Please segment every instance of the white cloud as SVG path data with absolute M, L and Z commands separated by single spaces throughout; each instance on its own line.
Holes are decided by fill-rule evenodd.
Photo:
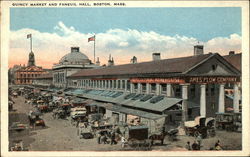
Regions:
M 178 35 L 172 36 L 167 36 L 159 34 L 153 31 L 146 32 L 135 30 L 110 29 L 105 32 L 96 34 L 96 56 L 100 57 L 101 64 L 106 64 L 110 53 L 113 56 L 116 64 L 120 64 L 129 63 L 130 58 L 137 55 L 138 61 L 150 61 L 152 53 L 156 52 L 160 52 L 163 58 L 170 58 L 191 55 L 193 54 L 193 46 L 199 41 L 195 38 Z M 54 27 L 55 33 L 46 33 L 31 29 L 23 29 L 15 31 L 11 31 L 10 38 L 10 50 L 9 57 L 10 63 L 14 62 L 23 64 L 27 62 L 29 50 L 29 40 L 26 38 L 27 34 L 32 33 L 33 39 L 33 50 L 36 56 L 37 65 L 48 64 L 46 67 L 51 67 L 53 63 L 57 63 L 61 57 L 69 52 L 71 46 L 79 46 L 81 51 L 87 55 L 93 61 L 93 42 L 88 42 L 87 39 L 95 34 L 84 34 L 77 31 L 73 26 L 69 27 L 62 22 L 60 20 L 57 25 Z M 231 49 L 237 52 L 241 51 L 241 37 L 237 34 L 233 34 L 228 37 L 217 37 L 212 39 L 207 42 L 203 43 L 205 47 L 205 52 L 218 52 L 222 54 L 227 54 Z

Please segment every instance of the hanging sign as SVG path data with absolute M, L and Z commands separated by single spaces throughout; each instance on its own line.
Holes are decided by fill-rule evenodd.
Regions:
M 207 77 L 201 76 L 203 77 L 188 77 L 186 80 L 187 83 L 195 83 L 193 84 L 198 83 L 233 83 L 238 82 L 240 81 L 239 77 L 220 77 L 214 76 L 216 77 L 211 76 Z
M 185 83 L 185 80 L 177 77 L 172 77 L 174 78 L 132 78 L 131 77 L 130 82 L 135 83 L 158 83 L 162 84 L 171 83 Z

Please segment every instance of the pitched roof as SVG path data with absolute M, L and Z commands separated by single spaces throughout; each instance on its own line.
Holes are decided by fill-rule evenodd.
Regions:
M 47 79 L 51 78 L 52 80 L 53 77 L 52 72 L 48 72 L 50 73 L 46 73 L 41 75 L 36 78 L 36 79 L 40 79 L 49 78 Z
M 226 60 L 236 68 L 240 71 L 241 71 L 241 64 L 242 56 L 241 58 L 242 54 L 243 53 L 239 53 L 237 54 L 233 54 L 224 56 L 222 57 Z
M 43 67 L 35 66 L 26 66 L 28 67 L 23 67 L 20 69 L 16 71 L 40 71 L 38 72 L 43 71 L 45 71 L 41 68 Z
M 181 73 L 186 71 L 193 67 L 195 65 L 215 54 L 206 54 L 204 55 L 192 56 L 179 58 L 167 59 L 155 61 L 145 62 L 133 64 L 118 65 L 116 66 L 106 67 L 95 69 L 87 69 L 81 70 L 71 75 L 70 77 L 99 76 L 106 76 L 119 75 L 148 74 L 152 74 L 159 73 L 163 74 L 170 73 Z

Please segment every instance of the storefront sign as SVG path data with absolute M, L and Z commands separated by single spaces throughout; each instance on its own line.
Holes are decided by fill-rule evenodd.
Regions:
M 190 77 L 186 79 L 186 82 L 189 83 L 195 83 L 193 84 L 198 83 L 231 83 L 238 82 L 240 81 L 238 77 Z
M 200 77 L 186 77 L 180 78 L 182 77 L 164 78 L 134 78 L 130 79 L 130 82 L 135 83 L 156 83 L 165 84 L 170 83 L 175 84 L 192 83 L 190 84 L 208 83 L 231 83 L 240 82 L 240 78 L 239 77 L 235 77 L 227 76 L 229 77 L 213 76 L 204 76 Z
M 134 78 L 130 79 L 130 82 L 135 83 L 159 83 L 163 84 L 170 83 L 179 83 L 177 84 L 181 83 L 185 83 L 185 80 L 177 77 L 175 78 Z

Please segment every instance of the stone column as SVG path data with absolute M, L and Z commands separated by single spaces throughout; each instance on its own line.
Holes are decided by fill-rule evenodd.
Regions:
M 123 89 L 123 80 L 120 80 L 120 89 Z
M 114 89 L 115 80 L 113 80 L 111 81 L 112 85 L 112 89 Z
M 188 107 L 187 103 L 188 95 L 188 85 L 190 84 L 183 84 L 181 85 L 182 87 L 182 97 L 183 101 L 182 102 L 182 121 L 184 122 L 188 120 Z
M 116 89 L 118 89 L 118 80 L 116 80 Z
M 138 87 L 137 92 L 138 94 L 142 93 L 142 84 L 140 83 L 138 83 Z
M 239 98 L 240 100 L 239 95 L 239 88 L 237 83 L 235 83 L 234 86 L 234 95 L 233 104 L 234 112 L 237 113 L 239 112 Z
M 125 86 L 124 90 L 126 93 L 127 89 L 127 82 L 129 81 L 125 80 Z
M 200 95 L 200 116 L 202 116 L 206 117 L 206 85 L 205 84 L 201 84 L 200 87 L 201 90 Z
M 130 92 L 133 93 L 134 93 L 135 89 L 135 87 L 134 83 L 130 83 Z
M 172 97 L 172 88 L 171 84 L 167 84 L 166 89 L 167 90 L 166 93 L 167 93 L 166 96 L 168 97 Z
M 87 87 L 87 80 L 85 78 L 84 83 L 86 89 Z
M 146 85 L 146 94 L 150 94 L 151 92 L 151 85 L 152 84 L 148 83 Z
M 224 84 L 220 84 L 219 89 L 219 107 L 218 112 L 220 113 L 224 113 L 225 111 L 225 97 Z
M 161 86 L 158 82 L 156 85 L 156 95 L 161 95 Z

